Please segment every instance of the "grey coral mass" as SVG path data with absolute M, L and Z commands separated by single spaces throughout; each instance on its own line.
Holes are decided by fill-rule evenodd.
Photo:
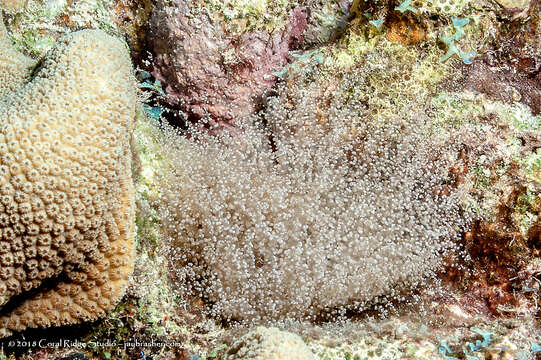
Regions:
M 100 31 L 86 30 L 65 36 L 39 65 L 12 48 L 0 17 L 0 82 L 7 85 L 0 90 L 0 337 L 29 328 L 72 324 L 97 319 L 113 308 L 122 296 L 133 268 L 134 249 L 134 205 L 130 163 L 130 138 L 136 103 L 135 89 L 130 59 L 124 43 Z

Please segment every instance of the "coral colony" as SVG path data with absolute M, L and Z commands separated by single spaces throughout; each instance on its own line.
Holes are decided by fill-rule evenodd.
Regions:
M 11 310 L 0 312 L 0 334 L 4 336 L 27 328 L 56 326 L 97 319 L 113 308 L 122 296 L 133 268 L 134 254 L 134 213 L 133 186 L 131 181 L 129 140 L 135 109 L 135 90 L 131 64 L 126 47 L 118 40 L 100 31 L 85 30 L 63 37 L 33 75 L 29 76 L 36 63 L 20 54 L 12 48 L 0 17 L 0 80 L 3 86 L 0 96 L 0 264 L 0 304 Z M 54 286 L 42 289 L 41 285 L 50 278 L 58 279 Z M 15 304 L 10 301 L 15 295 L 21 295 Z

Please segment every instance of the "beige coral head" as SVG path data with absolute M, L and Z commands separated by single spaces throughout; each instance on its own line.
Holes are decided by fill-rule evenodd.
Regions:
M 135 109 L 135 89 L 130 58 L 123 43 L 101 31 L 83 30 L 60 39 L 56 47 L 36 69 L 16 66 L 0 55 L 0 69 L 11 69 L 11 73 L 1 79 L 8 81 L 8 91 L 0 94 L 0 336 L 31 327 L 45 327 L 79 323 L 97 319 L 113 308 L 123 295 L 133 268 L 134 251 L 134 202 L 130 163 L 130 138 Z M 15 52 L 6 41 L 0 42 L 0 53 Z M 0 35 L 6 34 L 2 27 Z
M 302 360 L 315 360 L 316 358 L 308 347 L 298 335 L 275 328 L 257 327 L 258 328 L 245 335 L 233 344 L 225 355 L 225 360 L 287 360 L 291 359 Z

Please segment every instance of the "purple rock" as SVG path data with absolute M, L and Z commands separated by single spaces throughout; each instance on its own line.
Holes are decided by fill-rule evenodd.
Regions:
M 208 116 L 218 123 L 232 123 L 243 116 L 253 113 L 257 108 L 263 95 L 274 86 L 277 77 L 271 74 L 281 69 L 291 60 L 289 51 L 299 47 L 303 41 L 303 35 L 307 26 L 308 10 L 302 7 L 297 7 L 291 11 L 285 27 L 275 32 L 254 31 L 235 36 L 225 31 L 225 24 L 220 24 L 206 12 L 202 11 L 195 15 L 191 13 L 189 0 L 160 1 L 151 17 L 151 31 L 149 35 L 149 43 L 154 55 L 152 66 L 152 75 L 163 83 L 169 105 L 182 110 L 188 118 L 196 120 Z

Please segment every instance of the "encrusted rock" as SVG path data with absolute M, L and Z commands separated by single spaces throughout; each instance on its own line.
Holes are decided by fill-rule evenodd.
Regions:
M 2 0 L 1 4 L 0 2 L 0 7 L 7 11 L 7 12 L 14 13 L 16 12 L 26 4 L 27 0 Z
M 507 9 L 524 9 L 528 7 L 532 1 L 528 0 L 496 0 L 500 5 Z
M 275 84 L 276 78 L 272 73 L 287 65 L 288 51 L 300 44 L 307 19 L 306 11 L 299 7 L 291 12 L 289 21 L 285 28 L 272 33 L 261 31 L 249 32 L 237 37 L 227 34 L 222 27 L 215 24 L 207 12 L 202 11 L 193 16 L 189 1 L 175 0 L 171 2 L 159 0 L 151 19 L 151 31 L 149 35 L 149 43 L 155 55 L 153 66 L 153 75 L 166 84 L 167 99 L 170 104 L 185 111 L 188 117 L 197 119 L 208 115 L 215 120 L 228 122 L 252 113 L 257 106 L 263 94 Z
M 35 66 L 35 62 L 17 51 L 11 46 L 8 35 L 4 26 L 0 23 L 0 82 L 2 85 L 0 88 L 0 99 L 10 93 L 13 89 L 22 85 L 25 76 L 31 73 L 31 69 Z

